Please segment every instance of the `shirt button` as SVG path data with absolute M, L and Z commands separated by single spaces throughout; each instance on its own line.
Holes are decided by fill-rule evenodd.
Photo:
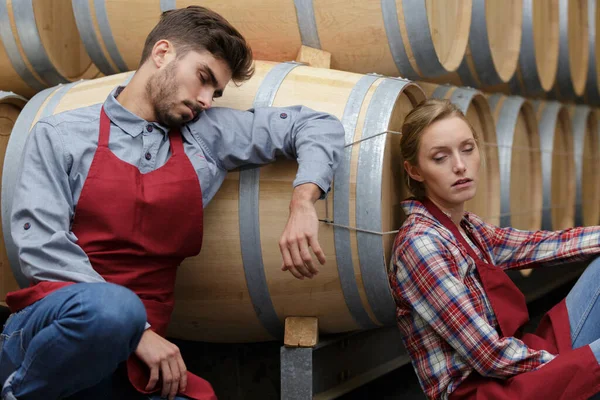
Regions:
M 281 119 L 286 119 L 288 115 L 286 114 L 288 113 L 281 113 L 280 116 Z
M 146 126 L 148 132 L 152 132 L 153 130 L 153 126 L 150 124 L 148 124 L 147 127 Z
M 150 160 L 152 156 L 151 155 L 148 151 L 145 155 L 146 160 Z
M 23 227 L 25 230 L 29 230 L 31 226 L 31 224 L 27 222 L 28 223 L 25 223 Z

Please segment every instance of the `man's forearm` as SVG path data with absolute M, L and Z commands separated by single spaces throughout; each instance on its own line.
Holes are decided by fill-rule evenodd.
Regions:
M 297 207 L 302 207 L 307 204 L 313 204 L 321 197 L 322 191 L 316 184 L 312 183 L 305 183 L 295 187 L 292 194 L 292 199 L 290 203 L 290 211 L 292 211 Z

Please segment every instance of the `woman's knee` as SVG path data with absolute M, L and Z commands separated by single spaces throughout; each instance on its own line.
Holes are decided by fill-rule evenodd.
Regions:
M 596 269 L 599 265 L 600 267 L 600 255 L 596 255 L 598 256 L 595 256 L 591 259 L 589 264 L 588 267 L 592 266 L 593 265 Z
M 591 260 L 580 278 L 592 281 L 589 283 L 600 283 L 600 255 Z

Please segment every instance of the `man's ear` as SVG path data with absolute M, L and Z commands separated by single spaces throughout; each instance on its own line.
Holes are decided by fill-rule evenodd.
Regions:
M 413 165 L 407 161 L 404 161 L 404 168 L 407 174 L 414 180 L 418 182 L 423 182 L 424 178 L 422 177 L 421 172 L 419 167 Z
M 175 50 L 173 44 L 169 41 L 164 39 L 156 42 L 153 47 L 151 55 L 152 62 L 156 68 L 160 68 L 168 63 L 171 59 L 175 57 Z

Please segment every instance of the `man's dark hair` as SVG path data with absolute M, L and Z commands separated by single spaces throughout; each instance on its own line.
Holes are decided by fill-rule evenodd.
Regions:
M 216 58 L 225 61 L 231 70 L 233 82 L 240 83 L 250 79 L 255 71 L 252 62 L 252 51 L 243 36 L 223 17 L 212 10 L 199 6 L 190 6 L 186 8 L 167 11 L 162 14 L 160 20 L 150 33 L 146 39 L 141 59 L 140 66 L 148 59 L 156 42 L 160 40 L 168 40 L 175 45 L 178 58 L 192 50 L 197 51 L 208 51 Z

